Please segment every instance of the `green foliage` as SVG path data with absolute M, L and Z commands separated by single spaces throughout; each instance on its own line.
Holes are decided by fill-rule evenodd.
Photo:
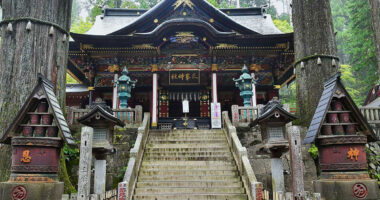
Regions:
M 346 0 L 331 0 L 331 8 L 333 20 L 334 28 L 336 32 L 337 53 L 340 59 L 341 63 L 348 63 L 349 59 L 349 58 L 346 53 L 344 47 L 345 43 L 347 40 L 347 36 L 348 32 L 346 31 L 349 23 L 348 11 L 347 13 L 345 6 Z
M 315 145 L 316 144 L 312 144 L 312 145 L 308 150 L 308 151 L 311 155 L 314 160 L 317 160 L 319 156 L 318 149 Z
M 341 65 L 341 66 L 340 70 L 342 74 L 341 78 L 343 83 L 344 84 L 346 89 L 355 102 L 358 106 L 365 100 L 365 96 L 361 95 L 359 89 L 360 91 L 361 80 L 357 79 L 353 74 L 353 70 L 351 66 L 349 65 Z
M 125 165 L 117 175 L 116 179 L 113 180 L 113 188 L 117 188 L 119 183 L 123 181 L 124 177 L 127 167 Z M 127 162 L 128 164 L 128 161 Z
M 71 27 L 71 32 L 78 33 L 85 33 L 89 30 L 90 30 L 93 25 L 93 21 L 92 23 L 89 17 L 87 17 L 86 20 L 84 20 L 81 18 L 73 23 Z
M 65 151 L 61 150 L 60 159 L 60 165 L 58 174 L 59 178 L 60 181 L 64 182 L 64 192 L 65 194 L 69 194 L 76 193 L 76 190 L 72 183 L 68 174 L 67 167 L 66 169 L 66 164 L 64 152 Z
M 207 0 L 209 3 L 218 8 L 219 8 L 219 4 L 215 1 L 217 0 Z
M 345 7 L 348 17 L 349 21 L 347 29 L 345 33 L 346 40 L 344 42 L 344 49 L 350 59 L 349 63 L 352 67 L 354 76 L 359 77 L 361 81 L 358 85 L 360 94 L 358 95 L 364 97 L 372 86 L 375 85 L 378 79 L 376 58 L 375 49 L 373 38 L 373 32 L 371 27 L 371 23 L 370 10 L 368 1 L 346 0 Z M 363 103 L 362 101 L 359 103 Z
M 280 94 L 281 100 L 283 104 L 289 104 L 291 108 L 292 107 L 296 107 L 296 83 L 295 81 L 290 84 L 290 85 L 286 87 L 282 87 L 279 92 L 280 92 Z
M 72 173 L 73 171 L 73 168 L 79 165 L 80 155 L 79 150 L 76 146 L 75 148 L 71 147 L 66 144 L 65 144 L 62 150 L 63 152 L 64 158 L 68 176 L 68 178 L 72 184 L 76 186 L 78 184 L 78 180 L 76 175 L 75 177 Z M 76 143 L 79 144 L 79 142 Z
M 376 166 L 379 166 L 380 164 L 379 159 L 379 155 L 375 155 L 374 152 L 373 154 L 369 148 L 366 148 L 366 152 L 368 160 L 367 159 L 368 164 L 372 163 L 373 164 Z M 376 170 L 374 170 L 370 168 L 368 168 L 368 172 L 370 176 L 372 179 L 376 179 L 378 182 L 379 184 L 380 182 L 380 174 L 377 173 Z
M 66 73 L 66 84 L 79 84 L 79 82 L 73 78 L 70 74 Z
M 289 22 L 285 19 L 284 20 L 278 19 L 274 19 L 273 21 L 277 28 L 281 31 L 285 33 L 289 33 L 293 32 L 293 26 L 291 26 Z

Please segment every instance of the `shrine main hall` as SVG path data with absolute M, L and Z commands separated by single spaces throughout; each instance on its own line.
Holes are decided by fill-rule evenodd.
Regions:
M 131 97 L 128 101 L 128 106 L 133 108 L 137 105 L 141 105 L 144 112 L 151 112 L 152 127 L 158 127 L 162 124 L 174 123 L 177 119 L 185 116 L 182 111 L 182 104 L 185 99 L 189 102 L 189 112 L 186 116 L 197 120 L 199 126 L 208 127 L 210 123 L 211 103 L 220 103 L 221 111 L 231 111 L 231 105 L 243 105 L 243 100 L 233 80 L 240 76 L 243 66 L 247 67 L 249 73 L 255 80 L 253 87 L 255 94 L 252 100 L 252 105 L 265 104 L 274 97 L 279 96 L 279 89 L 292 81 L 295 77 L 293 68 L 294 56 L 293 33 L 283 33 L 277 29 L 265 8 L 253 8 L 219 9 L 202 0 L 163 0 L 150 10 L 132 9 L 116 9 L 104 8 L 102 15 L 97 16 L 94 26 L 85 34 L 71 33 L 72 39 L 69 52 L 68 71 L 81 84 L 73 85 L 67 85 L 67 107 L 85 108 L 98 98 L 102 98 L 109 106 L 115 109 L 119 108 L 118 91 L 114 84 L 121 75 L 124 67 L 128 70 L 130 79 L 137 81 L 134 89 L 131 90 Z

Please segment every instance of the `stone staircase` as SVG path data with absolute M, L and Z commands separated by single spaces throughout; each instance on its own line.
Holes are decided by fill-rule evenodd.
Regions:
M 151 130 L 146 146 L 135 189 L 133 199 L 137 200 L 141 199 L 158 200 L 244 200 L 248 199 L 243 183 L 224 134 L 222 130 L 186 130 L 164 131 L 155 131 Z

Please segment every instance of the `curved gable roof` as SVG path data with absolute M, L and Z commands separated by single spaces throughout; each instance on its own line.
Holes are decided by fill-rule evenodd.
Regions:
M 153 30 L 145 31 L 135 31 L 143 25 L 149 24 L 156 25 L 152 29 L 157 29 L 159 25 L 165 23 L 168 19 L 159 24 L 154 24 L 153 21 L 161 16 L 165 13 L 173 12 L 175 8 L 173 5 L 175 4 L 177 0 L 163 0 L 154 7 L 149 10 L 123 9 L 105 9 L 102 16 L 98 16 L 94 25 L 86 34 L 91 35 L 129 35 L 132 33 L 143 33 L 150 32 Z M 273 23 L 270 15 L 264 14 L 262 8 L 224 9 L 220 10 L 204 0 L 192 0 L 194 10 L 200 11 L 206 15 L 205 18 L 213 18 L 217 22 L 240 34 L 260 35 L 273 34 L 281 34 L 282 32 L 277 29 Z M 202 20 L 206 23 L 209 21 Z

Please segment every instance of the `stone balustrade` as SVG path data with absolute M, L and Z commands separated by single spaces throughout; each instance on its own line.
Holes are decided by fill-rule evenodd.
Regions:
M 141 125 L 138 129 L 138 133 L 136 141 L 134 147 L 130 152 L 130 157 L 124 177 L 123 182 L 119 183 L 118 190 L 118 200 L 128 200 L 132 199 L 134 189 L 137 178 L 142 160 L 142 159 L 150 128 L 150 113 L 144 113 L 144 118 Z
M 126 124 L 140 124 L 142 121 L 142 117 L 143 119 L 142 113 L 143 111 L 142 106 L 138 105 L 134 108 L 118 109 L 114 109 L 113 111 L 115 116 Z M 90 110 L 91 109 L 81 109 L 69 107 L 66 107 L 66 118 L 70 126 L 71 125 L 75 124 L 78 122 L 76 120 L 81 117 L 87 114 Z
M 380 139 L 380 107 L 360 107 L 360 110 L 361 112 L 373 129 L 378 139 Z
M 258 182 L 248 158 L 246 148 L 242 146 L 239 139 L 237 135 L 236 128 L 232 124 L 228 116 L 228 112 L 226 110 L 222 115 L 224 133 L 226 134 L 228 143 L 234 158 L 237 164 L 239 172 L 241 173 L 243 180 L 244 186 L 248 194 L 249 200 L 262 200 L 262 187 L 263 189 L 262 183 Z

